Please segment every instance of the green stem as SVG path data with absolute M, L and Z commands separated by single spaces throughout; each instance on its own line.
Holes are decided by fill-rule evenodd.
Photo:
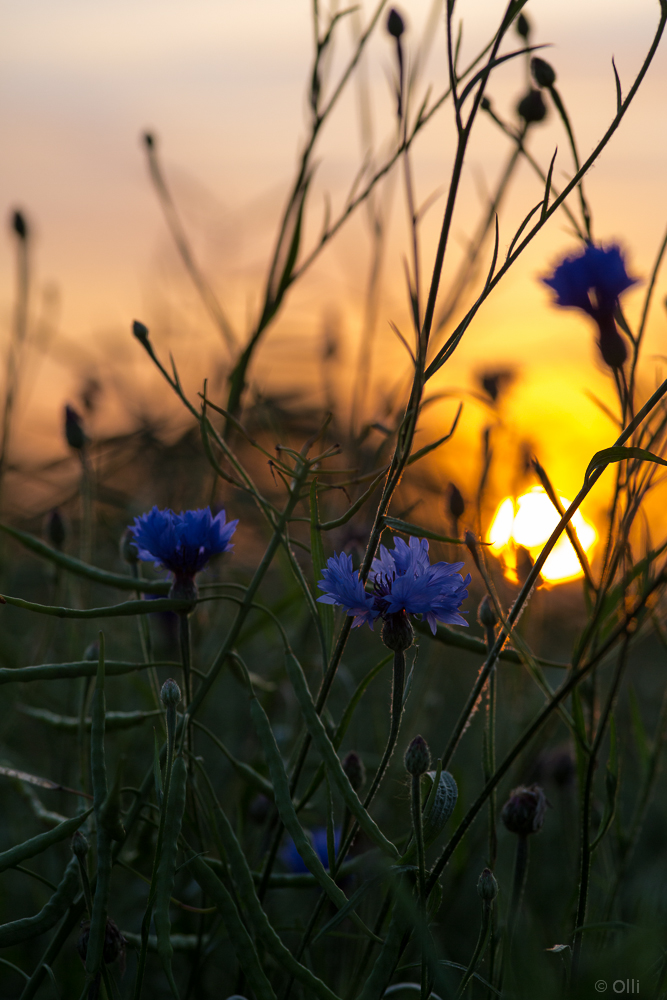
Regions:
M 473 977 L 482 960 L 488 944 L 491 932 L 492 924 L 492 916 L 493 908 L 491 903 L 487 902 L 483 902 L 482 917 L 478 939 L 472 956 L 456 995 L 456 1000 L 462 997 L 469 983 Z
M 421 775 L 412 775 L 411 782 L 411 807 L 413 831 L 417 846 L 418 862 L 418 874 L 417 883 L 419 902 L 419 915 L 422 926 L 422 932 L 425 936 L 428 932 L 426 917 L 425 854 L 421 807 Z M 428 1000 L 427 989 L 428 970 L 425 952 L 422 947 L 421 966 L 421 1000 Z

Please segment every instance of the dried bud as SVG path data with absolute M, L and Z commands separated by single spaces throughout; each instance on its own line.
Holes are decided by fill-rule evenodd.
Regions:
M 478 610 L 477 617 L 480 624 L 485 628 L 494 628 L 497 623 L 497 616 L 495 610 L 488 594 L 487 593 L 480 604 Z
M 454 520 L 458 520 L 463 514 L 465 510 L 465 502 L 463 497 L 457 486 L 453 483 L 450 482 L 448 502 L 450 515 Z
M 540 91 L 536 89 L 531 89 L 520 101 L 517 107 L 518 114 L 524 120 L 527 125 L 540 122 L 546 117 L 547 109 Z
M 350 751 L 343 760 L 342 765 L 343 769 L 349 780 L 351 785 L 355 792 L 359 792 L 364 786 L 366 779 L 366 774 L 363 762 L 359 756 L 355 751 Z
M 428 772 L 431 764 L 431 757 L 428 745 L 421 735 L 417 735 L 411 742 L 406 751 L 404 761 L 406 769 L 413 777 L 417 777 Z
M 72 449 L 81 450 L 85 447 L 86 439 L 82 424 L 82 419 L 78 412 L 67 404 L 65 410 L 65 436 L 68 444 Z
M 170 678 L 163 683 L 160 694 L 161 700 L 165 708 L 177 706 L 181 699 L 181 691 L 176 681 Z
M 77 830 L 72 837 L 71 846 L 72 851 L 79 861 L 83 862 L 87 855 L 89 850 L 89 842 L 83 833 L 79 830 Z
M 133 528 L 126 528 L 121 537 L 119 548 L 121 557 L 128 565 L 136 565 L 139 560 L 138 551 L 134 539 Z
M 480 875 L 477 884 L 477 892 L 482 901 L 486 904 L 492 903 L 498 895 L 498 884 L 493 873 L 489 868 L 485 868 Z
M 125 967 L 127 941 L 124 937 L 113 920 L 107 917 L 103 950 L 103 960 L 105 965 L 110 965 L 118 961 L 121 975 L 124 975 Z M 77 950 L 84 964 L 86 960 L 90 930 L 90 920 L 82 920 L 81 925 L 81 932 L 77 942 Z
M 58 509 L 54 508 L 47 517 L 46 526 L 46 533 L 49 541 L 56 549 L 61 550 L 66 538 L 66 532 L 64 520 Z
M 83 659 L 87 661 L 94 662 L 99 661 L 99 643 L 96 641 L 92 641 L 86 648 L 83 655 Z
M 521 38 L 528 39 L 531 29 L 530 22 L 522 12 L 517 19 L 515 26 L 516 30 Z
M 555 83 L 556 79 L 556 73 L 550 64 L 544 60 L 538 57 L 533 57 L 531 61 L 531 69 L 533 78 L 539 87 L 548 88 L 552 87 Z
M 405 27 L 403 19 L 395 8 L 391 8 L 388 14 L 387 23 L 387 30 L 389 34 L 398 39 L 404 34 Z
M 501 812 L 501 819 L 509 831 L 523 837 L 533 833 L 539 832 L 543 824 L 547 805 L 547 801 L 543 789 L 537 785 L 530 786 L 519 786 L 512 791 Z
M 386 615 L 382 629 L 381 636 L 383 642 L 387 648 L 396 652 L 401 652 L 407 650 L 412 644 L 414 640 L 414 632 L 410 621 L 405 611 L 402 611 Z
M 12 213 L 11 222 L 11 227 L 20 240 L 26 240 L 29 232 L 27 223 L 24 215 L 20 210 L 16 210 Z
M 135 320 L 133 323 L 133 334 L 136 339 L 146 347 L 149 343 L 149 329 L 142 323 Z

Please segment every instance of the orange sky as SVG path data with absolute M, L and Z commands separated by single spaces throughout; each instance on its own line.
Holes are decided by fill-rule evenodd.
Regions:
M 0 115 L 4 146 L 0 166 L 0 209 L 5 217 L 16 204 L 24 208 L 36 231 L 36 288 L 57 287 L 61 305 L 47 359 L 36 369 L 37 351 L 27 358 L 31 386 L 24 394 L 16 448 L 27 443 L 42 454 L 65 452 L 59 436 L 61 406 L 93 374 L 107 386 L 96 425 L 104 430 L 126 419 L 126 382 L 154 396 L 157 383 L 127 332 L 136 316 L 151 324 L 158 347 L 173 350 L 193 388 L 220 366 L 219 342 L 180 269 L 149 185 L 138 136 L 148 126 L 160 136 L 165 167 L 199 258 L 243 337 L 257 304 L 263 266 L 305 126 L 304 92 L 312 42 L 308 0 L 189 0 L 123 0 L 93 5 L 81 0 L 37 1 L 4 8 L 0 56 Z M 610 400 L 609 381 L 597 364 L 592 332 L 584 316 L 556 311 L 538 277 L 574 243 L 557 217 L 482 310 L 457 354 L 432 387 L 466 391 L 480 367 L 509 364 L 519 369 L 504 415 L 508 482 L 514 444 L 528 437 L 565 495 L 575 492 L 591 452 L 612 442 L 614 428 L 583 394 L 587 388 Z M 536 29 L 536 41 L 554 43 L 545 55 L 554 65 L 585 156 L 602 133 L 615 108 L 612 54 L 626 90 L 651 38 L 659 9 L 656 0 L 533 0 L 526 9 Z M 647 274 L 667 220 L 667 130 L 664 126 L 667 57 L 663 46 L 627 119 L 587 182 L 598 239 L 620 239 L 638 276 Z M 368 256 L 367 228 L 360 214 L 294 292 L 251 374 L 260 387 L 297 381 L 314 398 L 321 395 L 321 332 L 327 317 L 337 317 L 346 354 L 333 377 L 346 384 L 361 320 Z M 375 360 L 375 379 L 381 385 L 405 368 L 406 356 L 389 329 L 389 320 L 407 326 L 402 269 L 405 212 L 399 183 L 394 188 Z M 325 191 L 340 206 L 360 158 L 357 93 L 352 89 L 323 138 L 311 205 L 311 238 L 319 225 Z M 471 146 L 445 279 L 479 210 L 481 185 L 491 187 L 508 152 L 506 143 L 484 119 Z M 450 108 L 439 114 L 415 148 L 414 162 L 420 202 L 446 182 L 453 146 Z M 377 148 L 392 134 L 392 103 L 387 84 L 392 52 L 382 31 L 370 47 L 367 68 Z M 467 397 L 462 430 L 442 462 L 457 468 L 463 486 L 472 481 L 487 410 Z M 457 12 L 464 20 L 463 62 L 484 41 L 503 6 L 493 0 L 458 0 Z M 501 220 L 501 250 L 541 191 L 522 167 Z M 555 178 L 560 184 L 570 164 L 564 135 L 554 115 L 531 139 L 531 148 L 545 166 L 558 145 Z M 522 63 L 500 71 L 489 89 L 496 106 L 509 117 L 524 84 Z M 6 232 L 0 243 L 0 322 L 6 339 L 11 313 L 13 270 L 12 246 Z M 660 282 L 646 347 L 648 356 L 663 351 L 665 282 Z M 437 92 L 445 82 L 444 33 L 439 25 L 426 74 Z M 423 262 L 429 268 L 442 210 L 441 197 L 423 223 Z M 412 46 L 431 5 L 422 0 L 404 4 Z M 450 420 L 454 404 L 448 401 L 432 409 L 423 440 Z M 634 320 L 641 304 L 642 287 L 626 296 L 627 315 Z M 333 71 L 350 39 L 345 27 Z M 646 388 L 652 385 L 654 364 L 646 364 Z M 173 413 L 164 394 L 154 404 Z

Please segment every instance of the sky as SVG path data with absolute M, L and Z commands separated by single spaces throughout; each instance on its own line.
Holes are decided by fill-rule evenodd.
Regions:
M 198 260 L 243 340 L 259 307 L 262 284 L 280 213 L 307 128 L 306 90 L 313 45 L 311 6 L 306 0 L 113 0 L 91 4 L 82 0 L 16 0 L 4 5 L 0 50 L 0 219 L 21 207 L 33 233 L 31 327 L 13 447 L 42 458 L 66 453 L 59 429 L 61 409 L 93 378 L 104 387 L 92 430 L 98 434 L 129 425 L 147 407 L 165 414 L 176 428 L 185 421 L 128 334 L 133 318 L 146 322 L 159 349 L 173 352 L 192 393 L 206 377 L 220 380 L 229 359 L 177 258 L 149 179 L 140 137 L 147 128 L 157 136 L 161 161 Z M 574 494 L 592 452 L 613 442 L 614 427 L 586 394 L 592 392 L 613 406 L 613 385 L 597 359 L 593 333 L 585 316 L 555 310 L 539 277 L 576 245 L 563 216 L 554 218 L 483 307 L 449 366 L 434 380 L 432 392 L 444 395 L 424 419 L 423 441 L 448 426 L 459 398 L 465 403 L 461 430 L 441 458 L 443 472 L 470 490 L 478 470 L 480 433 L 492 423 L 501 463 L 493 488 L 499 495 L 510 490 L 521 445 L 534 447 L 564 495 Z M 327 381 L 348 400 L 369 278 L 368 214 L 361 210 L 294 289 L 250 373 L 256 390 L 299 389 L 307 403 L 321 402 Z M 531 0 L 525 10 L 554 68 L 584 158 L 605 131 L 616 103 L 612 56 L 625 94 L 650 43 L 660 10 L 657 0 Z M 597 240 L 621 242 L 636 277 L 647 277 L 667 223 L 667 130 L 664 123 L 667 59 L 663 45 L 625 121 L 586 182 Z M 304 240 L 316 241 L 327 198 L 340 211 L 370 135 L 378 158 L 394 136 L 393 49 L 381 24 L 360 70 L 371 125 L 362 131 L 359 110 L 363 88 L 353 79 L 318 146 Z M 408 375 L 409 358 L 390 327 L 409 328 L 403 262 L 409 249 L 401 174 L 395 174 L 378 193 L 387 232 L 367 416 L 374 417 L 378 397 Z M 418 204 L 435 197 L 421 225 L 423 271 L 430 273 L 455 146 L 451 106 L 445 106 L 415 143 L 412 161 Z M 443 279 L 446 285 L 511 148 L 484 115 L 471 141 Z M 462 65 L 485 44 L 504 7 L 495 0 L 457 0 L 456 16 L 463 21 Z M 540 185 L 522 164 L 500 217 L 500 250 L 505 250 L 517 225 L 541 195 Z M 561 185 L 572 169 L 566 138 L 555 113 L 529 137 L 530 148 L 545 170 L 557 146 L 554 179 Z M 6 225 L 0 237 L 0 345 L 10 337 L 15 269 L 13 239 Z M 526 85 L 523 59 L 500 68 L 488 88 L 495 107 L 509 120 Z M 500 417 L 474 396 L 479 372 L 505 366 L 517 371 Z M 414 99 L 446 87 L 446 50 L 442 20 L 436 17 L 430 52 Z M 659 280 L 647 338 L 643 384 L 649 392 L 664 345 L 664 280 Z M 430 0 L 402 4 L 410 62 L 429 19 Z M 328 71 L 332 80 L 340 73 L 353 33 L 371 14 L 368 2 L 341 29 Z M 640 284 L 623 300 L 631 323 L 638 318 L 645 286 Z M 338 351 L 323 371 L 322 347 L 325 330 L 336 331 Z

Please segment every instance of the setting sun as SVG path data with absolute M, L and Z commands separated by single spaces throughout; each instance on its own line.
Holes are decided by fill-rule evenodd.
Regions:
M 498 507 L 491 524 L 487 537 L 492 552 L 500 558 L 508 579 L 517 580 L 517 546 L 525 547 L 534 561 L 558 523 L 559 515 L 542 487 L 535 487 L 515 501 L 512 497 L 505 498 Z M 566 534 L 563 534 L 547 559 L 541 573 L 543 579 L 551 583 L 565 582 L 582 577 L 583 572 L 574 549 Z M 572 519 L 572 525 L 586 554 L 590 555 L 598 536 L 595 528 L 577 510 Z M 560 502 L 566 509 L 571 502 L 561 495 Z

